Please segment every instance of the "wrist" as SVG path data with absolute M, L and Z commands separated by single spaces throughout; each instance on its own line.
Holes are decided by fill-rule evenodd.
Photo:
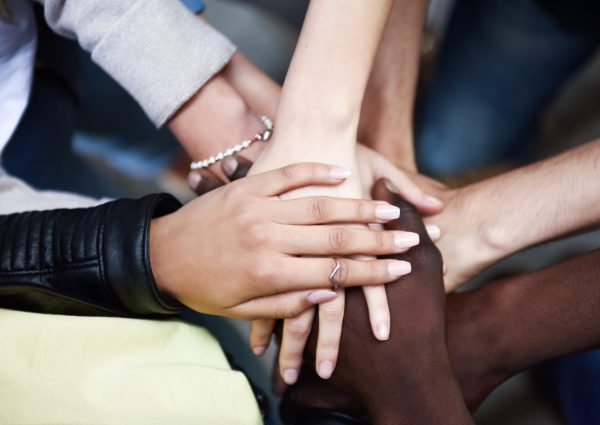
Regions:
M 262 124 L 257 116 L 251 110 L 242 97 L 222 75 L 218 74 L 206 84 L 185 104 L 178 110 L 169 123 L 169 127 L 191 157 L 196 160 L 208 157 L 237 144 L 262 130 Z
M 177 275 L 173 268 L 175 256 L 170 254 L 175 252 L 171 246 L 172 236 L 176 234 L 171 222 L 173 214 L 169 215 L 152 219 L 150 223 L 149 238 L 149 254 L 150 268 L 157 288 L 160 294 L 178 301 L 181 299 L 176 287 Z

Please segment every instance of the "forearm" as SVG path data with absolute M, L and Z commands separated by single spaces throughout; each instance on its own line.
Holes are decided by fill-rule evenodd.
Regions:
M 598 280 L 600 273 L 600 250 L 571 259 L 541 271 L 501 281 L 491 286 L 487 295 L 494 300 L 492 307 L 483 317 L 483 323 L 490 324 L 490 335 L 495 335 L 496 346 L 498 350 L 494 357 L 509 372 L 513 374 L 547 360 L 575 352 L 598 348 L 600 344 L 600 287 Z
M 313 144 L 347 144 L 354 145 L 363 96 L 374 59 L 393 0 L 382 0 L 375 3 L 356 0 L 312 0 L 306 18 L 284 86 L 277 117 L 277 131 L 282 139 L 277 141 L 292 146 L 302 139 L 302 145 Z M 331 135 L 343 136 L 331 139 Z
M 367 87 L 361 113 L 359 129 L 359 140 L 368 145 L 392 160 L 396 164 L 412 170 L 416 170 L 413 142 L 413 111 L 419 64 L 419 56 L 422 31 L 426 15 L 428 0 L 395 0 L 372 71 Z
M 596 225 L 600 222 L 600 194 L 597 184 L 600 173 L 600 139 L 560 155 L 470 186 L 460 190 L 456 204 L 450 209 L 457 207 L 455 216 L 457 221 L 469 217 L 467 233 L 477 235 L 482 248 L 485 247 L 494 261 L 526 247 Z

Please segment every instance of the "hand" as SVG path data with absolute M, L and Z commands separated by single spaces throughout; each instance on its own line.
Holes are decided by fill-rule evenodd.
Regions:
M 267 115 L 273 118 L 276 111 L 280 90 L 279 86 L 245 59 L 240 53 L 236 53 L 227 66 L 204 85 L 188 102 L 181 107 L 169 122 L 170 128 L 190 156 L 196 160 L 204 159 L 233 146 L 262 130 L 264 126 L 259 119 L 258 115 Z M 220 165 L 216 164 L 208 169 L 191 173 L 189 177 L 191 185 L 196 186 L 202 178 L 214 187 L 216 182 L 227 184 L 228 180 Z M 263 143 L 255 143 L 240 155 L 253 161 L 258 158 L 264 147 Z
M 337 298 L 320 306 L 319 311 L 320 334 L 316 356 L 317 373 L 326 380 L 331 376 L 336 365 L 344 310 L 343 291 L 339 290 Z M 294 383 L 301 368 L 301 360 L 309 330 L 314 318 L 314 311 L 311 309 L 293 319 L 284 321 L 282 341 L 279 360 L 280 373 L 288 384 Z M 305 188 L 283 195 L 284 198 L 315 195 L 341 196 L 353 198 L 364 197 L 355 158 L 345 158 L 341 155 L 337 155 L 337 160 L 353 169 L 352 176 L 342 185 L 335 188 L 336 192 L 332 192 L 330 188 Z M 365 287 L 364 292 L 368 303 L 372 328 L 376 337 L 383 340 L 387 339 L 389 331 L 389 312 L 384 287 Z M 275 321 L 256 321 L 251 328 L 250 342 L 256 354 L 261 354 L 270 340 Z M 287 163 L 290 155 L 289 151 L 283 152 L 277 149 L 278 145 L 275 141 L 252 168 L 261 170 Z M 404 250 L 418 243 L 417 235 L 407 234 L 402 243 Z M 407 264 L 395 271 L 398 277 L 410 271 L 410 265 Z M 302 155 L 311 155 L 311 151 L 295 152 L 296 157 Z M 321 156 L 328 156 L 327 149 L 321 149 Z M 370 261 L 366 256 L 359 259 Z
M 376 342 L 370 336 L 370 330 L 364 321 L 367 312 L 359 292 L 353 289 L 347 289 L 346 308 L 351 314 L 345 314 L 339 362 L 331 380 L 334 385 L 349 393 L 365 406 L 374 423 L 472 423 L 464 405 L 458 385 L 452 371 L 445 343 L 445 297 L 443 286 L 441 256 L 428 237 L 421 219 L 412 207 L 397 199 L 393 203 L 401 206 L 402 212 L 400 219 L 390 224 L 389 228 L 418 232 L 422 242 L 401 257 L 414 264 L 413 272 L 404 278 L 401 284 L 387 286 L 388 298 L 394 309 L 390 341 L 383 343 Z M 316 347 L 316 334 L 312 332 L 308 345 L 309 353 L 313 354 Z M 378 199 L 390 199 L 379 184 L 376 189 Z
M 440 194 L 445 204 L 444 210 L 438 214 L 432 215 L 423 219 L 428 226 L 436 226 L 439 237 L 436 241 L 436 245 L 440 250 L 444 259 L 445 271 L 444 280 L 447 293 L 454 291 L 504 256 L 503 251 L 495 247 L 487 229 L 479 225 L 479 216 L 482 212 L 483 201 L 471 195 L 471 188 L 468 186 L 464 188 L 447 190 Z
M 384 234 L 366 229 L 353 229 L 330 224 L 339 223 L 383 223 L 396 207 L 380 202 L 316 197 L 285 201 L 276 199 L 276 195 L 309 185 L 335 186 L 344 182 L 347 172 L 336 167 L 319 164 L 298 164 L 241 180 L 214 191 L 189 203 L 175 213 L 153 220 L 150 229 L 150 254 L 152 270 L 159 289 L 197 311 L 245 319 L 293 317 L 316 303 L 336 298 L 336 294 L 329 290 L 328 276 L 334 263 L 331 258 L 313 258 L 317 256 L 340 256 L 358 253 L 377 254 L 403 251 L 396 242 L 402 232 L 388 232 Z M 405 263 L 395 260 L 376 260 L 368 262 L 341 259 L 343 272 L 338 279 L 340 286 L 383 284 L 396 278 L 395 270 Z

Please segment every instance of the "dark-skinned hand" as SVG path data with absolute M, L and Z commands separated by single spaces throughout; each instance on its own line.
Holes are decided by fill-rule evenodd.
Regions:
M 382 200 L 388 200 L 401 208 L 401 217 L 390 224 L 390 228 L 409 230 L 420 234 L 421 243 L 402 257 L 416 265 L 411 276 L 405 276 L 400 281 L 386 287 L 389 300 L 394 307 L 390 340 L 386 342 L 379 342 L 373 337 L 367 319 L 367 308 L 360 291 L 348 291 L 338 366 L 330 381 L 336 388 L 344 390 L 362 405 L 375 425 L 404 423 L 417 424 L 471 424 L 472 420 L 465 406 L 448 357 L 445 336 L 445 295 L 443 283 L 441 255 L 428 236 L 421 218 L 414 208 L 386 189 L 381 181 L 374 186 L 374 198 Z M 307 360 L 314 358 L 317 334 L 315 328 L 309 339 Z

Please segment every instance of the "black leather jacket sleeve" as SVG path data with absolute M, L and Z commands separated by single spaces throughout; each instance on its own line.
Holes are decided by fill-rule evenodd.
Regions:
M 180 304 L 159 294 L 153 277 L 149 260 L 149 229 L 151 219 L 176 211 L 181 205 L 174 197 L 164 194 L 155 194 L 137 200 L 123 199 L 109 202 L 93 208 L 34 211 L 0 216 L 0 307 L 47 313 L 84 315 L 160 315 L 177 313 L 182 308 Z

